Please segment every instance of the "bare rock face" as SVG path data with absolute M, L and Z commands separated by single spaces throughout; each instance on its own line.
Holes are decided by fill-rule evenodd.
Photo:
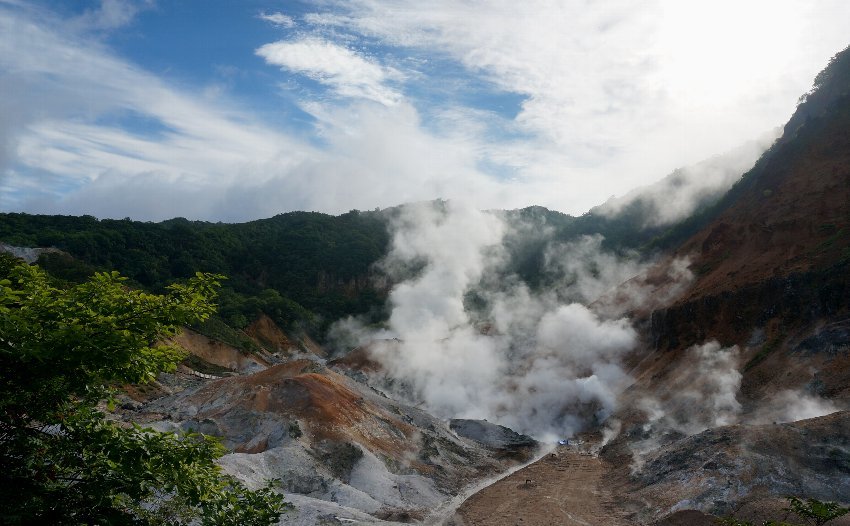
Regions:
M 159 430 L 192 431 L 218 437 L 231 452 L 219 460 L 223 468 L 250 486 L 260 486 L 274 478 L 297 510 L 282 517 L 285 525 L 342 524 L 355 520 L 365 524 L 422 521 L 467 488 L 508 469 L 530 452 L 533 441 L 524 450 L 516 437 L 489 444 L 458 436 L 442 421 L 424 411 L 390 399 L 362 382 L 345 367 L 327 368 L 324 349 L 304 335 L 293 339 L 267 318 L 259 318 L 247 332 L 264 351 L 250 354 L 191 331 L 185 331 L 174 341 L 192 355 L 174 374 L 162 374 L 154 386 L 126 386 L 122 408 L 125 419 L 151 426 Z M 510 451 L 501 447 L 512 443 Z
M 539 446 L 538 442 L 529 436 L 520 434 L 506 427 L 488 422 L 485 420 L 451 419 L 449 425 L 452 430 L 460 436 L 473 440 L 487 447 L 500 452 L 505 456 L 513 457 L 523 460 L 527 460 Z
M 270 360 L 266 357 L 255 353 L 251 354 L 243 352 L 232 346 L 186 328 L 173 338 L 173 343 L 188 351 L 193 355 L 210 364 L 227 369 L 234 372 L 246 373 L 258 371 L 270 366 Z
M 195 378 L 182 389 L 143 404 L 129 416 L 136 421 L 146 421 L 160 429 L 192 430 L 216 436 L 233 452 L 220 460 L 224 468 L 250 485 L 260 485 L 267 479 L 278 479 L 285 494 L 298 494 L 296 513 L 285 516 L 284 524 L 312 524 L 320 515 L 362 520 L 364 513 L 374 522 L 422 520 L 443 503 L 466 488 L 504 470 L 531 454 L 537 442 L 499 426 L 471 421 L 459 425 L 470 432 L 457 434 L 446 423 L 423 411 L 392 400 L 356 380 L 325 367 L 321 360 L 305 358 L 278 364 L 252 374 L 211 379 Z
M 299 344 L 286 334 L 275 324 L 273 320 L 263 313 L 255 321 L 245 328 L 245 334 L 257 341 L 263 348 L 273 353 L 284 356 L 290 356 L 299 352 Z
M 329 468 L 335 478 L 347 484 L 351 482 L 351 478 L 352 472 L 358 462 L 363 456 L 363 452 L 357 445 L 347 442 L 333 442 L 323 441 L 314 445 L 313 451 L 318 461 Z
M 716 526 L 718 523 L 718 518 L 695 510 L 684 510 L 672 514 L 656 523 L 656 526 Z
M 35 263 L 42 254 L 60 254 L 63 252 L 55 248 L 41 248 L 21 247 L 0 243 L 0 253 L 7 253 L 17 258 L 19 258 L 30 264 Z
M 802 495 L 824 501 L 843 502 L 846 506 L 850 492 L 850 411 L 840 411 L 826 416 L 784 424 L 754 425 L 737 425 L 714 428 L 670 443 L 646 454 L 640 466 L 630 473 L 627 467 L 610 476 L 612 482 L 627 499 L 643 503 L 643 510 L 637 518 L 643 521 L 657 519 L 681 510 L 691 509 L 722 516 L 731 514 L 744 505 L 760 510 L 760 514 L 780 512 L 785 495 Z M 616 441 L 603 449 L 602 455 L 623 466 L 623 444 Z

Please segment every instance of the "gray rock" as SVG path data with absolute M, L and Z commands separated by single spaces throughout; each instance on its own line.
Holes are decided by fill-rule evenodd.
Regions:
M 462 437 L 468 438 L 493 449 L 509 451 L 534 448 L 538 447 L 538 442 L 529 436 L 520 434 L 506 427 L 488 422 L 485 420 L 451 419 L 449 428 Z

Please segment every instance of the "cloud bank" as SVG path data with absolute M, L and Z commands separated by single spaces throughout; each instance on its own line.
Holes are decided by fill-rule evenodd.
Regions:
M 139 67 L 110 47 L 110 31 L 145 33 L 144 13 L 168 11 L 166 4 L 104 0 L 99 7 L 70 18 L 47 4 L 0 3 L 0 111 L 0 208 L 7 210 L 161 219 L 177 215 L 200 219 L 245 220 L 294 209 L 310 209 L 336 213 L 441 197 L 451 199 L 474 197 L 481 208 L 516 208 L 535 203 L 575 214 L 673 170 L 730 149 L 784 122 L 827 58 L 843 47 L 850 9 L 837 0 L 812 3 L 796 0 L 740 5 L 725 1 L 682 6 L 676 1 L 654 0 L 637 7 L 629 2 L 509 2 L 490 0 L 474 4 L 444 0 L 429 2 L 362 0 L 307 3 L 300 12 L 258 11 L 227 13 L 283 30 L 259 43 L 229 35 L 244 55 L 244 64 L 221 66 L 263 84 L 297 117 L 282 123 L 271 102 L 213 80 L 192 84 Z M 728 185 L 737 170 L 722 166 L 712 189 Z M 723 25 L 724 39 L 716 39 L 713 30 Z M 198 56 L 198 62 L 219 60 L 217 56 Z
M 718 199 L 753 166 L 763 152 L 767 150 L 781 134 L 782 128 L 778 128 L 756 140 L 748 142 L 733 150 L 690 166 L 675 170 L 672 174 L 651 185 L 635 189 L 618 198 L 612 198 L 592 210 L 609 218 L 619 217 L 627 214 L 639 221 L 644 228 L 669 225 L 686 218 L 698 209 L 712 203 Z

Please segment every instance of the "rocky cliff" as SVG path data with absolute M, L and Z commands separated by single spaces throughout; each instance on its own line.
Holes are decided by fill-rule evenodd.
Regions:
M 785 134 L 725 197 L 705 226 L 684 242 L 673 255 L 688 258 L 696 280 L 678 300 L 643 317 L 646 338 L 653 351 L 672 354 L 662 360 L 669 365 L 671 357 L 693 345 L 713 339 L 725 346 L 739 345 L 744 351 L 745 382 L 751 395 L 760 393 L 765 382 L 776 384 L 802 382 L 801 378 L 784 378 L 782 365 L 789 355 L 823 358 L 822 347 L 847 348 L 846 333 L 829 329 L 850 320 L 850 132 L 850 85 L 835 84 L 846 81 L 846 75 L 835 74 L 830 82 L 822 85 L 798 110 L 785 129 Z M 836 374 L 825 388 L 832 396 L 845 397 L 849 374 Z M 846 51 L 829 67 L 850 71 L 850 54 Z M 843 353 L 833 353 L 829 356 L 841 362 L 845 371 L 847 364 Z M 664 371 L 649 366 L 656 378 Z
M 850 295 L 850 47 L 835 58 L 785 128 L 784 134 L 711 211 L 692 219 L 673 236 L 691 232 L 650 274 L 663 275 L 672 262 L 688 261 L 694 280 L 676 299 L 633 313 L 644 343 L 630 360 L 634 384 L 623 394 L 623 404 L 613 421 L 620 431 L 601 453 L 614 466 L 605 483 L 616 486 L 634 523 L 646 523 L 669 516 L 668 524 L 677 524 L 687 510 L 740 517 L 782 519 L 783 496 L 792 494 L 847 503 L 850 449 Z M 695 525 L 707 519 L 701 515 L 689 516 Z

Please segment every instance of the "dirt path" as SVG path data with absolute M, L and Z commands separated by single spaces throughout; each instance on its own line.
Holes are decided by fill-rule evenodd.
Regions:
M 551 454 L 503 479 L 475 494 L 460 506 L 455 517 L 445 524 L 449 526 L 628 526 L 632 524 L 623 518 L 624 514 L 606 487 L 601 483 L 603 475 L 612 468 L 604 461 L 594 456 L 582 454 L 572 448 L 559 448 Z

